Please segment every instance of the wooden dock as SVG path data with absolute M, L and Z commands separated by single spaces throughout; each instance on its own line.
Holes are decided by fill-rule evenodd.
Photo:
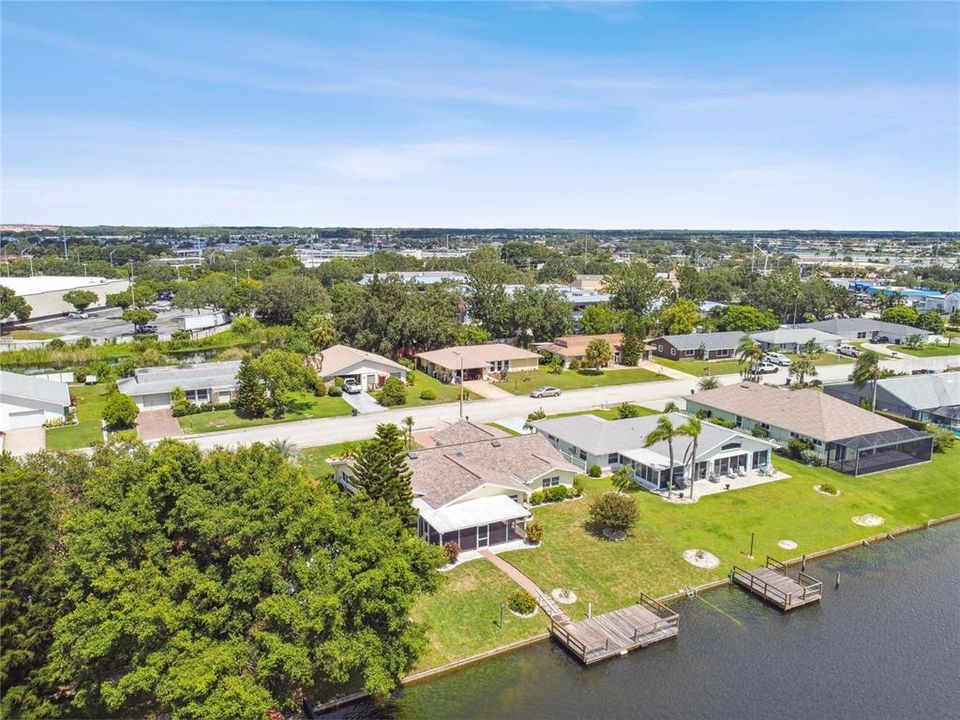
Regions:
M 822 595 L 822 582 L 803 572 L 798 572 L 796 580 L 790 577 L 786 565 L 768 556 L 765 567 L 753 570 L 747 570 L 734 566 L 731 575 L 731 581 L 743 587 L 779 608 L 784 612 L 808 604 L 819 601 Z
M 679 629 L 679 615 L 663 604 L 641 593 L 640 603 L 605 614 L 573 623 L 562 611 L 551 615 L 551 634 L 572 654 L 584 664 L 589 665 L 676 636 Z

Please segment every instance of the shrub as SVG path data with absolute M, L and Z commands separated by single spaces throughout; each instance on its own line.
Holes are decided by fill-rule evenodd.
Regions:
M 574 497 L 579 497 L 583 495 L 584 489 L 584 479 L 582 475 L 577 475 L 574 479 L 570 494 Z
M 955 445 L 956 437 L 952 431 L 944 428 L 933 428 L 931 431 L 933 435 L 933 451 L 941 454 Z
M 595 464 L 589 467 L 588 474 L 591 478 L 597 478 L 601 477 L 602 473 L 602 468 L 598 465 Z
M 790 456 L 799 461 L 803 452 L 811 450 L 812 446 L 809 442 L 795 438 L 789 440 L 787 448 Z
M 260 324 L 255 318 L 248 316 L 241 316 L 236 318 L 232 321 L 230 329 L 237 334 L 242 335 L 249 335 L 256 331 L 260 328 Z
M 751 432 L 752 436 L 761 439 L 769 437 L 769 431 L 758 425 L 754 426 Z
M 406 391 L 404 383 L 396 377 L 389 377 L 386 381 L 382 390 L 379 395 L 379 401 L 383 406 L 390 407 L 402 405 L 406 402 Z
M 590 520 L 598 529 L 629 530 L 636 523 L 638 510 L 633 496 L 624 495 L 614 492 L 606 492 L 593 500 L 589 509 Z
M 722 418 L 710 418 L 710 422 L 713 424 L 730 429 L 734 429 L 736 426 L 736 422 Z
M 557 502 L 565 500 L 567 498 L 568 492 L 566 486 L 562 485 L 558 485 L 545 489 L 544 493 L 546 502 Z
M 435 391 L 428 389 L 423 389 L 419 395 L 420 399 L 425 400 L 435 400 L 437 396 Z
M 329 397 L 341 397 L 343 394 L 342 388 L 335 385 L 331 387 L 330 386 L 327 393 Z
M 529 501 L 531 505 L 541 505 L 544 501 L 544 490 L 539 490 L 532 493 L 530 497 Z
M 342 376 L 337 376 L 334 381 L 334 386 L 338 388 L 342 388 L 344 384 L 345 380 Z
M 642 412 L 641 407 L 635 403 L 623 402 L 617 408 L 619 418 L 622 419 L 635 418 L 640 416 Z
M 447 563 L 450 564 L 454 564 L 458 559 L 461 549 L 459 545 L 456 541 L 449 541 L 443 545 L 442 550 Z
M 837 495 L 839 491 L 833 484 L 827 483 L 821 483 L 820 488 L 821 492 L 831 495 Z
M 527 615 L 532 613 L 536 610 L 537 606 L 536 600 L 531 594 L 524 590 L 518 588 L 510 594 L 507 601 L 507 605 L 511 611 L 521 615 Z
M 119 392 L 114 392 L 108 396 L 103 407 L 102 418 L 108 429 L 113 430 L 125 429 L 133 427 L 139 410 L 133 398 Z
M 133 358 L 128 357 L 123 359 L 115 366 L 115 370 L 117 377 L 125 378 L 133 376 L 137 368 L 137 364 Z
M 74 370 L 74 382 L 82 384 L 85 383 L 86 378 L 88 374 L 92 374 L 89 369 L 90 368 L 82 367 Z
M 88 349 L 93 346 L 93 342 L 91 338 L 87 337 L 81 337 L 74 342 L 74 347 L 78 349 Z
M 409 386 L 415 385 L 416 379 L 416 373 L 412 370 L 408 370 L 406 377 L 406 381 Z
M 46 348 L 50 350 L 62 350 L 67 347 L 67 343 L 63 340 L 59 338 L 56 338 L 51 340 L 46 344 Z
M 318 397 L 325 397 L 328 393 L 328 388 L 326 384 L 319 378 L 317 378 L 317 382 L 314 383 L 313 388 L 314 395 Z
M 539 521 L 534 521 L 526 526 L 526 535 L 529 542 L 538 543 L 542 541 L 544 534 L 544 527 Z
M 823 464 L 823 460 L 820 455 L 811 449 L 805 449 L 800 451 L 799 456 L 799 460 L 803 463 L 810 466 L 819 466 Z

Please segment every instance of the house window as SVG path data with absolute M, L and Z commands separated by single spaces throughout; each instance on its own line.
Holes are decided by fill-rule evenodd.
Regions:
M 617 463 L 618 459 L 618 453 L 609 453 L 607 460 L 608 465 L 612 465 Z
M 695 350 L 690 349 L 684 351 L 684 355 L 688 357 L 690 357 L 694 356 L 695 352 Z
M 738 428 L 743 426 L 743 420 L 742 416 L 738 415 L 737 415 L 735 420 L 735 424 Z
M 676 348 L 671 348 L 671 354 L 672 356 L 676 356 L 677 353 Z
M 578 455 L 579 459 L 584 460 L 588 459 L 587 458 L 587 453 L 581 449 L 578 453 Z
M 209 389 L 201 389 L 199 390 L 191 390 L 185 391 L 185 396 L 188 401 L 194 403 L 206 403 L 210 401 Z
M 560 476 L 554 476 L 549 478 L 544 478 L 542 481 L 542 486 L 543 488 L 558 486 L 560 483 Z
M 721 450 L 723 451 L 742 447 L 741 442 L 733 442 L 722 445 Z
M 759 425 L 763 430 L 768 431 L 770 430 L 770 425 L 767 423 L 760 422 Z

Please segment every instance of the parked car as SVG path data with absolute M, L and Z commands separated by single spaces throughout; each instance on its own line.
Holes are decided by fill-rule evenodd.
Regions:
M 767 352 L 764 357 L 764 361 L 776 365 L 786 367 L 792 365 L 792 360 L 781 353 L 777 352 Z
M 348 378 L 344 381 L 343 388 L 343 392 L 350 394 L 360 394 L 363 389 L 360 383 L 356 379 L 352 378 Z
M 135 325 L 134 330 L 135 334 L 150 334 L 158 332 L 158 326 L 155 324 L 145 324 L 141 325 Z
M 858 347 L 851 345 L 843 344 L 845 345 L 840 345 L 837 349 L 837 353 L 841 355 L 852 357 L 858 357 L 863 351 Z
M 534 390 L 530 393 L 530 397 L 536 398 L 553 397 L 561 396 L 561 390 L 558 388 L 550 386 L 543 386 Z
M 75 311 L 69 313 L 68 317 L 72 319 L 89 319 L 89 314 L 85 312 L 79 312 Z
M 779 367 L 773 363 L 767 362 L 761 362 L 754 365 L 753 370 L 755 373 L 762 374 L 771 374 L 779 372 Z
M 917 375 L 936 374 L 937 370 L 930 368 L 919 368 L 921 369 L 916 369 L 911 372 L 912 375 Z

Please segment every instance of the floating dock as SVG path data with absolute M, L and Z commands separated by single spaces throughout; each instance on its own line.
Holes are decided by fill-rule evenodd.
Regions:
M 747 570 L 734 566 L 731 575 L 731 581 L 745 588 L 785 612 L 798 607 L 819 601 L 822 595 L 822 582 L 803 572 L 798 572 L 796 580 L 789 576 L 787 566 L 768 555 L 765 567 L 753 570 Z
M 571 621 L 565 613 L 548 611 L 551 616 L 551 635 L 573 655 L 583 663 L 589 665 L 676 636 L 679 629 L 679 615 L 663 604 L 641 593 L 640 603 L 605 614 L 576 622 Z

